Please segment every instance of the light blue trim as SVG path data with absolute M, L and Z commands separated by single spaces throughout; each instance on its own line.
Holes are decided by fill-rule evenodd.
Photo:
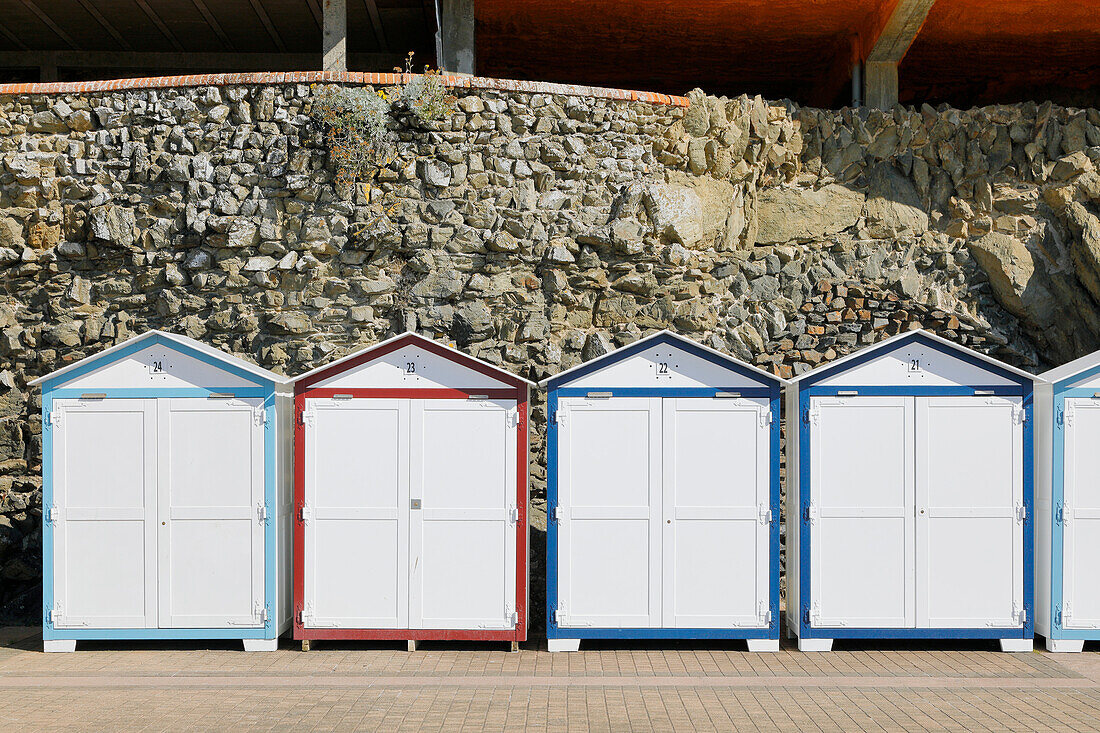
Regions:
M 810 382 L 798 383 L 798 414 L 786 419 L 798 421 L 799 439 L 799 505 L 797 518 L 787 517 L 789 533 L 792 520 L 799 522 L 799 582 L 798 637 L 803 638 L 889 638 L 906 639 L 939 638 L 1030 638 L 1034 636 L 1034 587 L 1035 579 L 1034 524 L 1034 436 L 1033 382 L 1007 372 L 1003 375 L 1020 383 L 1020 387 L 988 387 L 977 385 L 954 387 L 876 387 L 814 388 Z M 861 396 L 916 396 L 973 395 L 975 391 L 994 389 L 995 393 L 1021 397 L 1021 403 L 1026 415 L 1022 433 L 1023 498 L 1026 511 L 1023 534 L 1023 598 L 1027 621 L 1022 628 L 972 629 L 915 628 L 813 628 L 808 621 L 812 595 L 810 525 L 808 515 L 812 496 L 810 426 L 808 418 L 810 397 L 835 395 L 839 391 L 856 391 Z M 994 373 L 1003 371 L 964 353 L 950 352 L 935 341 L 921 339 L 941 351 L 962 357 Z M 834 372 L 840 373 L 879 354 L 874 354 L 862 359 L 847 362 Z M 995 390 L 1012 390 L 1006 393 Z M 962 390 L 956 392 L 940 390 Z
M 158 334 L 151 338 L 137 340 L 131 344 L 105 355 L 92 355 L 82 360 L 85 362 L 71 371 L 45 382 L 41 386 L 43 393 L 54 390 L 76 378 L 154 345 L 162 346 L 194 358 L 247 381 L 260 387 L 273 390 L 275 386 L 274 382 L 260 377 L 227 361 L 190 347 L 184 344 L 164 337 Z
M 600 392 L 603 396 L 614 397 L 658 397 L 681 398 L 713 398 L 722 393 L 735 393 L 744 398 L 768 398 L 778 392 L 778 388 L 757 387 L 747 388 L 730 387 L 726 388 L 661 388 L 657 387 L 600 389 L 563 387 L 554 390 L 558 397 L 565 398 L 583 398 L 594 392 Z
M 753 371 L 731 357 L 720 356 L 689 341 L 682 340 L 664 332 L 656 337 L 641 340 L 591 360 L 581 367 L 570 373 L 551 378 L 546 385 L 548 391 L 553 391 L 593 372 L 619 362 L 655 346 L 664 345 L 683 351 L 747 378 L 766 388 L 783 384 L 778 378 Z
M 129 629 L 107 628 L 102 629 L 74 628 L 54 629 L 50 627 L 43 627 L 43 640 L 145 640 L 232 639 L 271 639 L 276 637 L 270 635 L 266 628 L 137 628 Z
M 116 388 L 93 391 L 86 389 L 53 389 L 51 393 L 55 399 L 78 399 L 87 394 L 103 394 L 105 399 L 140 399 L 163 398 L 208 398 L 214 394 L 232 394 L 234 398 L 245 399 L 263 399 L 273 391 L 260 387 L 238 388 L 159 388 L 154 386 L 146 388 Z
M 1026 390 L 1020 386 L 988 386 L 979 385 L 975 386 L 928 386 L 924 387 L 914 386 L 809 386 L 806 391 L 812 396 L 852 396 L 974 396 L 979 395 L 1002 396 L 1022 396 Z
M 547 508 L 546 581 L 547 585 L 546 628 L 547 639 L 762 639 L 779 639 L 781 622 L 779 606 L 780 544 L 780 428 L 781 392 L 778 380 L 772 388 L 732 388 L 728 390 L 708 388 L 617 388 L 606 390 L 556 387 L 547 393 Z M 559 592 L 558 575 L 558 523 L 553 519 L 558 503 L 559 469 L 559 433 L 555 418 L 561 397 L 583 397 L 594 391 L 607 391 L 616 397 L 712 397 L 719 391 L 736 391 L 746 398 L 769 398 L 773 418 L 770 437 L 770 502 L 773 518 L 769 534 L 771 624 L 766 628 L 642 628 L 559 628 L 554 621 L 554 611 L 558 605 Z
M 1068 385 L 1090 378 L 1100 372 L 1100 364 L 1092 367 L 1065 378 L 1053 384 L 1053 389 L 1054 393 L 1061 392 L 1073 391 L 1067 388 Z M 1072 388 L 1075 390 L 1086 390 L 1091 393 L 1097 391 L 1096 389 L 1086 388 Z
M 43 522 L 43 639 L 276 639 L 279 610 L 276 606 L 277 580 L 277 519 L 278 515 L 276 478 L 277 440 L 277 417 L 275 403 L 275 382 L 257 377 L 236 366 L 158 335 L 153 338 L 138 341 L 101 359 L 89 356 L 88 363 L 42 385 L 43 507 L 51 507 L 54 502 L 53 468 L 54 450 L 53 430 L 48 420 L 55 399 L 77 399 L 90 392 L 104 395 L 106 399 L 206 398 L 215 393 L 231 393 L 239 399 L 262 399 L 267 416 L 264 428 L 264 494 L 267 512 L 264 531 L 264 576 L 265 580 L 264 599 L 267 609 L 267 623 L 261 628 L 161 629 L 54 629 L 46 619 L 54 604 L 54 522 Z M 77 377 L 152 346 L 161 345 L 186 354 L 257 385 L 253 387 L 199 388 L 166 388 L 150 387 L 95 390 L 57 388 Z

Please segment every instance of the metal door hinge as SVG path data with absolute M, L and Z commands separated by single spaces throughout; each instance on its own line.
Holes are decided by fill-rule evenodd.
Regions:
M 1026 505 L 1021 504 L 1017 504 L 1015 508 L 1015 517 L 1017 522 L 1026 522 L 1028 516 L 1027 509 Z
M 770 409 L 760 411 L 760 417 L 759 424 L 761 428 L 763 428 L 771 426 L 773 422 L 772 410 Z
M 1071 602 L 1067 602 L 1062 606 L 1057 607 L 1055 618 L 1055 624 L 1058 626 L 1071 623 Z
M 263 524 L 268 524 L 268 515 L 266 505 L 264 502 L 258 502 L 256 506 L 257 521 Z
M 1013 405 L 1013 419 L 1014 423 L 1021 424 L 1025 423 L 1027 419 L 1027 413 L 1026 409 L 1019 405 Z
M 816 407 L 814 408 L 808 408 L 804 413 L 804 423 L 812 425 L 818 425 L 820 416 L 820 409 Z
M 769 605 L 766 601 L 761 600 L 758 601 L 757 614 L 761 624 L 767 626 L 771 624 L 772 616 L 772 612 Z
M 49 524 L 54 524 L 60 519 L 60 511 L 55 504 L 45 509 L 45 521 Z
M 46 624 L 55 626 L 61 623 L 62 615 L 62 606 L 60 602 L 57 602 L 52 609 L 48 610 L 46 616 Z
M 312 518 L 312 510 L 308 504 L 303 504 L 299 512 L 299 516 L 300 520 L 303 524 L 309 522 Z
M 1070 508 L 1065 503 L 1059 505 L 1056 511 L 1056 521 L 1064 525 L 1069 523 L 1071 514 Z
M 62 420 L 62 412 L 59 410 L 52 410 L 48 413 L 47 426 L 57 428 L 61 426 Z
M 1057 420 L 1058 424 L 1065 426 L 1072 426 L 1073 424 L 1075 410 L 1071 407 L 1063 407 L 1058 410 Z
M 510 506 L 508 511 L 509 523 L 512 524 L 516 524 L 519 520 L 519 511 L 518 507 L 514 506 Z
M 566 625 L 566 617 L 565 602 L 560 601 L 557 607 L 553 612 L 553 623 L 558 626 Z
M 265 604 L 256 601 L 253 606 L 253 616 L 256 623 L 264 624 L 268 621 L 269 615 L 269 607 Z
M 507 427 L 518 427 L 520 424 L 520 416 L 518 408 L 512 408 L 507 411 Z
M 1012 617 L 1015 623 L 1022 625 L 1026 625 L 1028 616 L 1027 609 L 1019 607 L 1017 603 L 1013 601 L 1012 612 Z
M 302 410 L 299 417 L 301 426 L 313 427 L 315 423 L 315 414 L 313 410 Z
M 266 409 L 262 407 L 259 407 L 254 409 L 253 418 L 254 425 L 259 426 L 266 425 L 267 421 L 267 416 Z
M 564 409 L 560 407 L 555 410 L 552 421 L 555 425 L 563 426 L 567 424 L 567 417 Z
M 518 623 L 518 614 L 510 605 L 505 606 L 505 620 L 506 624 L 514 626 Z
M 563 514 L 562 510 L 560 506 L 555 506 L 552 512 L 552 520 L 556 523 L 560 524 L 563 519 Z
M 758 521 L 762 524 L 766 525 L 772 523 L 772 509 L 766 504 L 762 503 L 758 505 Z
M 819 602 L 815 601 L 812 605 L 810 613 L 810 621 L 812 625 L 820 625 L 820 615 L 821 617 Z
M 299 609 L 299 624 L 302 626 L 315 626 L 315 616 L 312 602 L 306 602 L 304 609 Z
M 803 513 L 803 520 L 812 524 L 816 523 L 818 516 L 818 510 L 815 502 L 811 501 L 808 506 L 805 507 Z

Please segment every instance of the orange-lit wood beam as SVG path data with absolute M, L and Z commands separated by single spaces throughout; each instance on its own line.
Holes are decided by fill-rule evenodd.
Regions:
M 898 102 L 898 64 L 905 55 L 924 23 L 935 0 L 892 0 L 882 5 L 881 10 L 871 21 L 871 32 L 866 36 L 863 74 L 865 103 L 871 107 L 885 110 L 890 109 Z

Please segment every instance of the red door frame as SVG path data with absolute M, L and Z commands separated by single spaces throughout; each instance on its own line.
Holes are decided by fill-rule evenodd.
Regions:
M 527 637 L 528 527 L 528 384 L 513 375 L 486 365 L 470 357 L 415 334 L 406 335 L 294 383 L 294 469 L 293 638 L 297 640 L 478 640 L 525 641 Z M 491 399 L 516 399 L 518 413 L 516 496 L 519 518 L 516 524 L 516 626 L 514 630 L 459 629 L 359 629 L 307 628 L 302 625 L 302 612 L 304 608 L 304 531 L 303 512 L 305 493 L 305 444 L 302 417 L 306 398 L 330 398 L 336 394 L 349 395 L 354 398 L 425 399 L 467 399 L 474 394 Z M 311 388 L 314 384 L 409 345 L 414 345 L 512 386 L 506 389 L 476 390 L 425 388 L 380 389 L 372 388 Z

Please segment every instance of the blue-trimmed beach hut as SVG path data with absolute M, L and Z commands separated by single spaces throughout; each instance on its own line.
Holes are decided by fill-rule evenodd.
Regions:
M 576 651 L 582 639 L 746 639 L 752 651 L 775 651 L 779 644 L 780 397 L 783 380 L 756 367 L 666 330 L 546 379 L 548 417 L 547 637 L 550 651 Z
M 796 377 L 787 390 L 788 440 L 787 543 L 788 587 L 787 624 L 803 651 L 828 651 L 836 638 L 935 638 L 998 639 L 1004 651 L 1029 651 L 1034 644 L 1033 579 L 1034 566 L 1032 401 L 1033 375 L 920 329 L 904 332 Z
M 77 641 L 116 639 L 242 639 L 246 650 L 273 650 L 290 621 L 290 519 L 292 476 L 292 398 L 281 376 L 187 337 L 152 330 L 32 381 L 43 389 L 43 634 L 45 651 L 73 651 Z

